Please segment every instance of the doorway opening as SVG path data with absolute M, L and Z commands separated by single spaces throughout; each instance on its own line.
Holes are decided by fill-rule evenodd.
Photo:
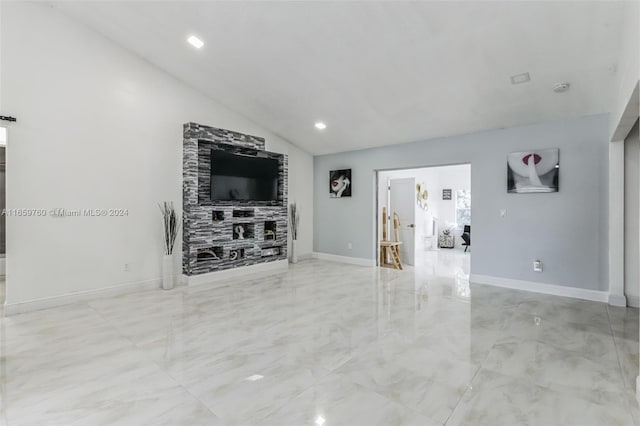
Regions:
M 379 239 L 377 261 L 379 266 L 387 266 L 398 269 L 393 260 L 393 251 L 387 247 L 392 243 L 398 242 L 397 250 L 402 268 L 414 268 L 418 271 L 431 275 L 452 276 L 469 275 L 470 259 L 472 249 L 471 228 L 471 164 L 465 164 L 393 170 L 377 171 L 377 234 Z M 389 243 L 383 243 L 385 236 Z

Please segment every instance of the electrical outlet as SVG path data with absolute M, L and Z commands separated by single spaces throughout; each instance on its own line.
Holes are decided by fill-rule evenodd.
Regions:
M 539 260 L 535 260 L 533 263 L 533 268 L 534 272 L 543 272 L 543 266 L 542 261 Z
M 352 244 L 350 241 L 347 245 L 348 249 L 351 250 L 352 248 Z
M 124 265 L 124 272 L 130 272 L 130 264 L 126 263 Z

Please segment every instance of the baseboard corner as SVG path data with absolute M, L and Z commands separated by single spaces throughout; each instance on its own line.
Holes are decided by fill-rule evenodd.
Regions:
M 640 297 L 638 296 L 626 295 L 627 306 L 635 308 L 640 308 Z
M 621 307 L 626 307 L 627 305 L 627 298 L 623 295 L 609 293 L 608 300 L 608 304 L 612 306 Z

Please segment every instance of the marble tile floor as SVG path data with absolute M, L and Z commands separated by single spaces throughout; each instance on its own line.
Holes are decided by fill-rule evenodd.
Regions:
M 2 317 L 4 308 L 5 294 L 6 284 L 5 277 L 4 275 L 0 275 L 0 317 Z
M 368 268 L 315 260 L 301 262 L 284 273 L 235 280 L 225 287 L 203 286 L 147 291 L 9 317 L 0 319 L 0 424 L 9 425 L 442 425 L 639 425 L 640 413 L 633 391 L 638 369 L 638 310 L 613 308 L 604 304 L 468 284 L 468 255 L 435 255 L 442 258 L 404 271 Z

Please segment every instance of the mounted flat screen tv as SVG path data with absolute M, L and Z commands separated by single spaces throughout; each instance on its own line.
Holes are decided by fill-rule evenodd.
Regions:
M 279 164 L 278 159 L 247 155 L 235 154 L 219 150 L 211 150 L 211 201 L 278 201 L 278 186 Z

